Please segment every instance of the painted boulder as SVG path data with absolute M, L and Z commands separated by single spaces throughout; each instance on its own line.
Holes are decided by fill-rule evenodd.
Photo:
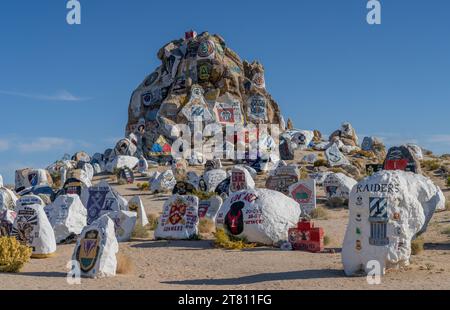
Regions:
M 372 269 L 371 261 L 378 261 L 384 273 L 386 268 L 393 268 L 409 265 L 411 250 L 411 241 L 426 225 L 430 213 L 436 206 L 436 199 L 439 195 L 433 183 L 426 178 L 401 171 L 382 171 L 364 179 L 353 188 L 350 195 L 349 214 L 349 220 L 343 246 L 342 257 L 345 273 L 349 276 L 360 273 L 366 273 Z
M 243 190 L 246 190 L 255 188 L 255 183 L 253 179 L 247 169 L 240 167 L 236 167 L 232 169 L 231 174 L 229 190 L 230 194 L 236 192 Z
M 176 180 L 172 170 L 169 169 L 162 173 L 155 179 L 152 182 L 150 186 L 150 190 L 153 192 L 167 192 L 172 191 L 175 186 L 177 181 Z
M 76 240 L 77 235 L 79 235 L 87 223 L 87 212 L 78 195 L 61 195 L 51 204 L 45 207 L 44 210 L 55 234 L 56 243 L 70 243 Z
M 226 171 L 225 171 L 221 169 L 215 169 L 207 171 L 204 175 L 203 178 L 206 184 L 206 190 L 210 192 L 214 192 L 217 186 L 228 177 Z
M 240 238 L 246 238 L 249 242 L 253 242 L 268 245 L 275 245 L 283 241 L 288 240 L 288 230 L 296 226 L 299 220 L 301 214 L 301 210 L 297 202 L 281 193 L 276 191 L 265 189 L 249 189 L 230 194 L 229 198 L 225 200 L 216 217 L 216 228 L 223 229 L 230 235 Z
M 130 240 L 137 221 L 137 213 L 129 211 L 108 211 L 103 216 L 109 217 L 113 221 L 115 229 L 115 234 L 118 242 L 126 242 Z
M 7 210 L 14 210 L 18 199 L 14 192 L 8 189 L 3 187 L 4 188 L 0 188 L 0 212 Z
M 16 216 L 16 212 L 8 209 L 4 209 L 6 210 L 0 211 L 0 237 L 10 237 L 12 232 L 13 226 Z
M 341 173 L 333 173 L 328 175 L 324 181 L 323 185 L 325 189 L 326 195 L 328 200 L 341 200 L 343 203 L 349 199 L 349 195 L 354 185 L 356 185 L 357 181 Z
M 115 211 L 126 210 L 127 206 L 127 201 L 122 198 L 106 181 L 103 181 L 98 184 L 89 188 L 83 188 L 81 196 L 81 200 L 83 204 L 87 210 L 87 224 L 89 225 L 101 216 L 103 212 L 108 211 Z
M 165 203 L 163 207 L 163 212 L 158 222 L 157 228 L 155 232 L 155 238 L 160 239 L 190 239 L 198 234 L 198 225 L 199 221 L 198 214 L 199 199 L 195 196 L 187 196 L 173 195 Z
M 78 240 L 73 252 L 72 261 L 75 265 L 71 268 L 75 270 L 80 270 L 82 276 L 92 278 L 98 278 L 111 277 L 116 275 L 117 262 L 116 255 L 118 253 L 119 247 L 115 234 L 114 222 L 108 216 L 103 216 L 88 226 L 84 228 Z
M 138 196 L 134 196 L 128 203 L 128 210 L 137 214 L 137 218 L 136 223 L 141 226 L 144 227 L 149 223 L 142 199 Z
M 56 242 L 54 232 L 50 223 L 45 213 L 43 206 L 35 204 L 31 205 L 21 205 L 16 208 L 16 217 L 13 226 L 11 236 L 15 237 L 19 242 L 32 248 L 32 257 L 39 258 L 44 258 L 53 255 L 56 251 Z

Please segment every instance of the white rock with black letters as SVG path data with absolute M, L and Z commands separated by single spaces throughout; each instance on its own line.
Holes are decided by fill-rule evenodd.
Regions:
M 372 268 L 370 261 L 375 261 L 379 262 L 383 273 L 388 268 L 392 268 L 409 265 L 411 250 L 411 241 L 425 226 L 439 201 L 439 193 L 434 185 L 429 179 L 412 173 L 400 171 L 380 171 L 358 183 L 353 189 L 350 195 L 349 214 L 349 221 L 343 245 L 342 257 L 345 273 L 350 276 L 361 272 L 369 272 Z

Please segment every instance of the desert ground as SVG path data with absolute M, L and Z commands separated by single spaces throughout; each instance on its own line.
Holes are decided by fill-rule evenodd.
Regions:
M 316 225 L 322 226 L 330 240 L 325 252 L 315 254 L 296 251 L 283 251 L 276 248 L 264 247 L 242 250 L 227 250 L 215 248 L 212 235 L 203 236 L 201 241 L 173 241 L 137 240 L 120 244 L 120 251 L 130 257 L 134 268 L 128 273 L 105 279 L 82 279 L 80 285 L 69 285 L 66 280 L 68 270 L 67 265 L 71 257 L 74 245 L 60 245 L 55 256 L 44 260 L 31 260 L 19 274 L 0 274 L 0 289 L 84 290 L 93 289 L 110 289 L 133 290 L 137 289 L 202 290 L 206 289 L 229 290 L 291 289 L 302 290 L 330 289 L 334 290 L 347 289 L 351 290 L 374 289 L 450 289 L 450 237 L 442 231 L 450 226 L 450 210 L 435 214 L 424 237 L 425 242 L 424 251 L 417 255 L 412 256 L 410 267 L 400 270 L 391 270 L 383 277 L 381 285 L 369 285 L 364 277 L 346 277 L 343 271 L 340 251 L 347 223 L 348 212 L 345 208 L 333 209 L 325 207 L 323 189 L 318 187 L 318 205 L 327 208 L 327 219 L 315 220 Z M 143 200 L 148 214 L 160 212 L 168 195 L 158 194 L 152 195 L 148 192 L 142 192 L 137 189 L 136 183 L 143 182 L 144 178 L 137 177 L 134 184 L 122 185 L 112 184 L 125 198 L 130 199 L 135 195 L 140 195 Z M 427 174 L 442 188 L 448 201 L 450 198 L 450 189 L 444 184 L 444 180 L 427 171 Z M 260 187 L 264 182 L 264 176 L 258 176 L 256 182 Z M 105 179 L 110 180 L 110 176 L 101 176 L 94 180 Z M 160 171 L 169 167 L 160 167 Z

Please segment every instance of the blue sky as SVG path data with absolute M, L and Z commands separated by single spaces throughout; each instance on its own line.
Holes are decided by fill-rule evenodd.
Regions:
M 123 137 L 131 91 L 158 65 L 156 53 L 163 44 L 180 37 L 189 29 L 221 34 L 229 46 L 245 60 L 259 59 L 265 66 L 267 88 L 279 103 L 285 116 L 290 116 L 299 129 L 317 129 L 329 134 L 343 121 L 351 121 L 360 136 L 377 134 L 390 145 L 406 142 L 416 142 L 438 153 L 450 152 L 450 17 L 450 2 L 445 0 L 422 1 L 418 0 L 382 1 L 382 25 L 372 27 L 366 23 L 366 0 L 331 1 L 327 0 L 264 1 L 258 0 L 204 1 L 82 0 L 82 25 L 70 26 L 66 24 L 66 0 L 45 0 L 35 1 L 1 0 L 0 9 L 0 172 L 8 182 L 13 182 L 13 170 L 24 166 L 43 167 L 67 153 L 83 150 L 92 153 L 112 146 L 117 138 Z

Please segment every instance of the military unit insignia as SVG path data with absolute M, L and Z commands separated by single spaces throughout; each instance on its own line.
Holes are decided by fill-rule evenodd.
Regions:
M 97 261 L 99 254 L 100 243 L 99 230 L 92 230 L 87 232 L 86 231 L 84 238 L 80 240 L 80 245 L 76 253 L 76 258 L 79 263 L 80 267 L 82 271 L 87 273 L 93 269 Z

